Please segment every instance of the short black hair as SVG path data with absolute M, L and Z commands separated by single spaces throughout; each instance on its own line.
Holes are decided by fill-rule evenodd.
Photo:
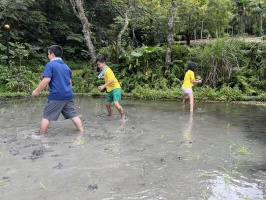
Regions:
M 197 66 L 196 63 L 192 62 L 189 62 L 188 65 L 188 70 L 190 70 L 194 71 L 195 70 Z
M 104 63 L 105 62 L 106 64 L 106 57 L 104 56 L 99 56 L 96 60 L 96 64 L 97 62 Z
M 55 53 L 53 54 L 57 57 L 62 57 L 63 53 L 63 51 L 62 47 L 61 47 L 58 45 L 50 45 L 52 46 L 48 47 L 48 49 L 51 55 L 51 53 Z

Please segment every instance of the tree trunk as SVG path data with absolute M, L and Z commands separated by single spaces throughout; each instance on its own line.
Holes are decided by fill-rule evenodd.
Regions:
M 122 37 L 125 32 L 127 29 L 129 25 L 129 21 L 128 16 L 129 11 L 133 8 L 132 7 L 131 5 L 130 7 L 126 12 L 124 15 L 125 17 L 125 23 L 123 27 L 119 33 L 117 37 L 116 47 L 116 51 L 117 63 L 119 62 L 119 56 L 121 51 Z
M 87 18 L 86 17 L 83 5 L 84 0 L 70 0 L 70 2 L 73 8 L 73 10 L 75 14 L 81 22 L 81 23 L 83 27 L 82 31 L 84 35 L 87 47 L 88 47 L 90 55 L 94 65 L 94 69 L 95 71 L 97 70 L 97 66 L 95 62 L 96 60 L 96 56 L 93 43 L 92 44 L 91 36 L 91 32 L 90 28 L 91 24 L 89 23 Z
M 190 35 L 189 29 L 186 34 L 186 42 L 187 46 L 190 46 L 190 39 L 191 33 Z
M 173 42 L 174 26 L 174 16 L 177 2 L 176 0 L 172 0 L 172 7 L 170 16 L 168 22 L 168 28 L 167 43 L 167 47 L 165 61 L 165 66 L 166 70 L 169 70 L 169 68 L 171 61 L 172 46 Z
M 202 20 L 201 23 L 201 41 L 203 39 L 203 35 L 204 25 L 204 20 Z

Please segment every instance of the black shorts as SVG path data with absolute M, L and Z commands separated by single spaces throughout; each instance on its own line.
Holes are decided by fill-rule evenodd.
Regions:
M 50 120 L 56 121 L 61 113 L 64 117 L 66 119 L 70 119 L 78 116 L 76 111 L 74 107 L 74 99 L 70 99 L 72 100 L 47 100 L 47 102 L 44 109 L 43 118 Z

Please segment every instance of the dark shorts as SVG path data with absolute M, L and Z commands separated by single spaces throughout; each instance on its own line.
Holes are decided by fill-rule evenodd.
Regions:
M 44 109 L 43 118 L 50 120 L 56 121 L 61 113 L 62 113 L 65 119 L 70 119 L 78 116 L 76 111 L 74 107 L 74 100 L 72 99 L 70 100 L 47 100 L 47 102 Z
M 117 88 L 109 92 L 108 93 L 107 97 L 106 102 L 113 102 L 118 101 L 120 102 L 121 100 L 122 90 L 121 88 Z

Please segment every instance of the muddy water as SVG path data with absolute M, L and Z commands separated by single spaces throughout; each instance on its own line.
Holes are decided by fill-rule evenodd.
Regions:
M 261 200 L 266 198 L 266 131 L 265 127 L 266 113 L 266 107 L 228 103 L 196 103 L 195 113 L 190 114 L 188 110 L 182 111 L 180 102 L 172 101 L 151 101 L 129 100 L 124 99 L 122 103 L 127 116 L 127 121 L 121 121 L 116 110 L 113 118 L 107 117 L 103 99 L 83 98 L 76 98 L 76 106 L 85 127 L 85 131 L 82 135 L 77 133 L 71 121 L 60 118 L 57 122 L 52 122 L 47 134 L 43 136 L 37 136 L 45 98 L 8 101 L 1 101 L 0 110 L 0 199 L 7 200 L 13 199 L 18 200 L 68 200 L 83 199 L 109 200 L 118 199 L 181 200 L 208 199 L 213 200 L 252 199 Z

